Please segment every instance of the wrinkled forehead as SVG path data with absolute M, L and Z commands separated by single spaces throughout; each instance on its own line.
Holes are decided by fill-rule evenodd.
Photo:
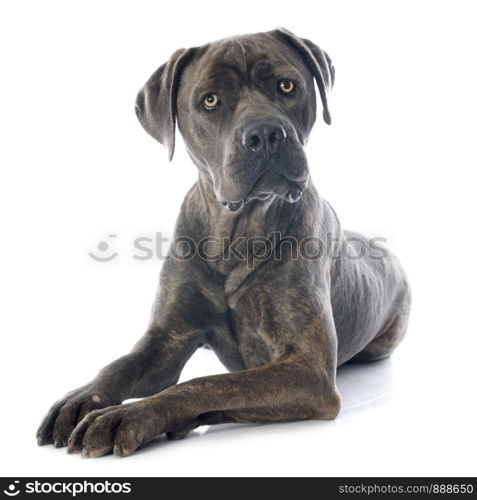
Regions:
M 243 82 L 263 81 L 276 76 L 291 78 L 296 78 L 300 76 L 312 78 L 300 57 L 298 57 L 294 50 L 285 43 L 268 33 L 252 35 L 247 35 L 225 39 L 208 45 L 201 50 L 189 69 L 191 78 L 187 79 L 202 87 L 207 87 L 239 80 Z

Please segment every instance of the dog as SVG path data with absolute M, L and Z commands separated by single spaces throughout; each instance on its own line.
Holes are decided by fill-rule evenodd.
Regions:
M 267 32 L 229 38 L 198 47 L 178 50 L 154 72 L 137 96 L 136 113 L 145 131 L 168 148 L 169 160 L 173 158 L 176 122 L 188 152 L 198 171 L 198 180 L 185 197 L 175 229 L 174 244 L 162 267 L 160 285 L 147 331 L 130 352 L 102 369 L 92 381 L 73 391 L 53 405 L 37 432 L 38 445 L 52 444 L 89 457 L 99 457 L 109 452 L 125 457 L 163 433 L 170 439 L 181 439 L 197 426 L 227 423 L 255 423 L 336 418 L 342 401 L 336 383 L 337 367 L 344 363 L 380 360 L 389 356 L 403 339 L 407 328 L 411 302 L 409 283 L 397 258 L 361 235 L 343 230 L 333 208 L 320 196 L 311 181 L 304 147 L 316 119 L 318 94 L 326 124 L 332 123 L 326 97 L 334 82 L 335 72 L 329 55 L 311 41 L 296 36 L 284 28 Z M 205 345 L 212 349 L 230 373 L 198 378 L 177 385 L 183 366 L 198 348 Z M 328 248 L 311 256 L 303 250 L 311 245 Z M 197 246 L 195 254 L 185 256 L 184 248 L 191 242 Z M 350 258 L 350 246 L 362 257 Z M 129 397 L 143 400 L 122 404 Z

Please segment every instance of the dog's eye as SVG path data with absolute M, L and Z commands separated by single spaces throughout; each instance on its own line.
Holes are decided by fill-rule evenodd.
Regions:
M 211 94 L 206 95 L 203 101 L 203 105 L 205 109 L 210 111 L 211 110 L 216 109 L 220 102 L 219 96 L 218 95 L 214 93 L 209 93 Z
M 290 95 L 294 94 L 295 86 L 294 82 L 288 79 L 283 79 L 278 82 L 278 88 L 281 93 L 285 95 Z

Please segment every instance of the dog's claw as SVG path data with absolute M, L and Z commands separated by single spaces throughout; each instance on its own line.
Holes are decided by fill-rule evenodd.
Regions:
M 54 442 L 54 446 L 57 448 L 60 448 L 64 446 L 64 445 L 63 441 L 59 438 L 57 437 Z
M 116 444 L 113 449 L 113 454 L 118 457 L 123 457 L 124 455 L 122 448 L 120 445 Z

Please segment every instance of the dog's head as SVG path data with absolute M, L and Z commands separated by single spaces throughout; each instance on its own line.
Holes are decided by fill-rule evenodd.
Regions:
M 210 181 L 218 201 L 235 212 L 252 199 L 266 199 L 277 195 L 291 202 L 298 201 L 307 185 L 309 174 L 304 146 L 316 117 L 315 80 L 319 91 L 325 123 L 331 123 L 326 94 L 334 82 L 334 69 L 328 55 L 312 42 L 302 39 L 283 29 L 269 32 L 230 38 L 196 48 L 178 50 L 153 74 L 139 93 L 136 102 L 136 113 L 145 130 L 169 149 L 169 159 L 173 157 L 176 119 L 188 151 L 194 162 Z

